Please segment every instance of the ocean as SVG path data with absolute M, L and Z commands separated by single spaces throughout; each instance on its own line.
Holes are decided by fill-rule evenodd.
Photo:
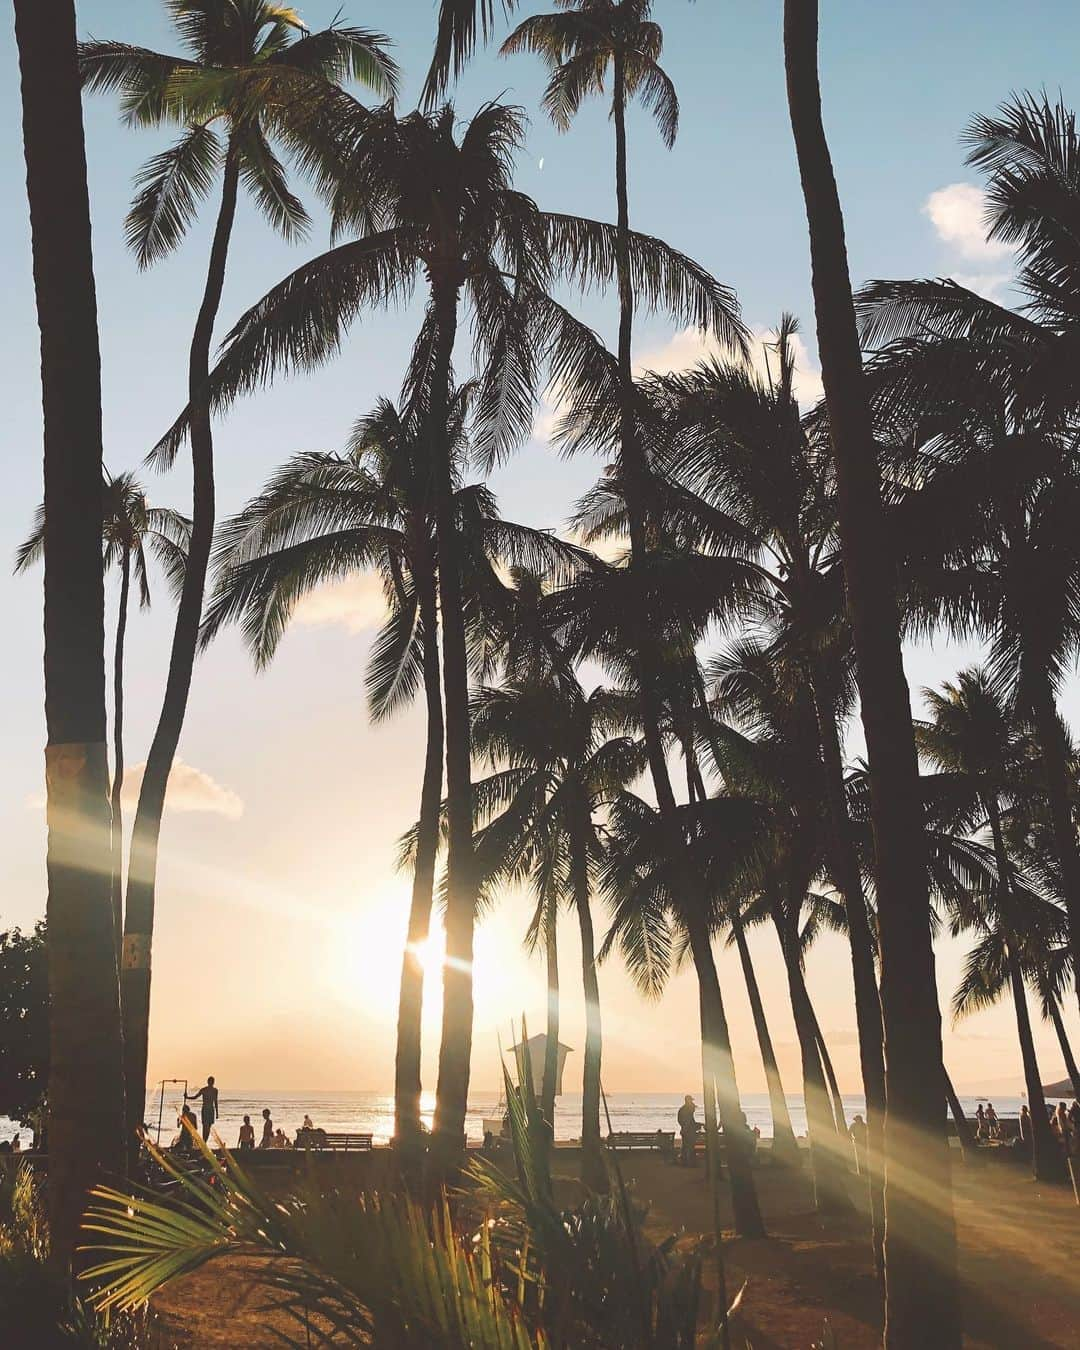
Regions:
M 318 1128 L 374 1134 L 376 1143 L 388 1143 L 393 1131 L 393 1095 L 370 1092 L 235 1089 L 219 1083 L 221 1113 L 216 1128 L 223 1144 L 235 1148 L 243 1115 L 248 1114 L 261 1138 L 261 1111 L 268 1106 L 274 1123 L 292 1140 L 306 1113 Z M 670 1093 L 608 1093 L 607 1101 L 613 1131 L 674 1130 L 682 1095 Z M 151 1138 L 156 1138 L 160 1113 L 162 1143 L 169 1144 L 176 1134 L 182 1096 L 179 1090 L 167 1088 L 163 1099 L 159 1087 L 148 1091 L 145 1119 L 151 1128 Z M 555 1140 L 570 1141 L 580 1138 L 581 1095 L 567 1092 L 556 1100 Z M 469 1140 L 482 1140 L 484 1118 L 499 1116 L 500 1097 L 494 1092 L 470 1093 L 466 1126 Z M 742 1105 L 751 1126 L 757 1125 L 763 1137 L 771 1137 L 772 1127 L 767 1094 L 742 1094 Z M 796 1135 L 806 1133 L 805 1105 L 801 1094 L 788 1094 L 787 1101 Z M 995 1111 L 1003 1118 L 1017 1117 L 1022 1100 L 1019 1096 L 994 1098 Z M 866 1113 L 862 1094 L 846 1094 L 842 1099 L 848 1121 L 857 1113 Z M 0 1116 L 0 1139 L 10 1139 L 16 1131 L 13 1123 Z M 984 1097 L 961 1097 L 962 1107 L 969 1116 Z M 426 1093 L 422 1113 L 430 1127 L 435 1101 Z M 699 1120 L 703 1119 L 700 1090 L 695 1093 Z M 21 1145 L 30 1146 L 30 1131 L 21 1131 Z M 602 1114 L 602 1132 L 608 1131 Z

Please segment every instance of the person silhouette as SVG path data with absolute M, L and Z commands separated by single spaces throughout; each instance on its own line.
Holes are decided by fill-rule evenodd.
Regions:
M 259 1147 L 265 1149 L 273 1147 L 274 1135 L 274 1127 L 269 1108 L 263 1108 L 262 1112 L 263 1122 L 263 1129 L 262 1136 Z
M 239 1133 L 238 1146 L 240 1150 L 249 1150 L 254 1148 L 255 1144 L 255 1139 L 254 1128 L 251 1122 L 250 1115 L 245 1114 L 243 1117 L 243 1122 Z
M 190 1100 L 201 1099 L 201 1112 L 202 1134 L 204 1141 L 208 1141 L 211 1128 L 219 1115 L 218 1106 L 219 1098 L 214 1076 L 208 1076 L 206 1084 L 194 1093 L 189 1094 L 185 1092 L 185 1102 Z

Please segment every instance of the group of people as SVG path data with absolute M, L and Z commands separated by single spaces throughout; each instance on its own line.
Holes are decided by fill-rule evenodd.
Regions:
M 692 1095 L 686 1095 L 684 1101 L 677 1114 L 677 1121 L 680 1137 L 680 1149 L 678 1161 L 681 1166 L 694 1166 L 696 1159 L 696 1144 L 698 1133 L 705 1127 L 696 1120 L 696 1104 Z M 741 1130 L 751 1150 L 756 1150 L 760 1137 L 760 1129 L 756 1126 L 750 1127 L 745 1112 L 740 1112 L 740 1121 L 737 1127 Z
M 6 1139 L 0 1140 L 0 1154 L 6 1154 L 19 1153 L 21 1150 L 21 1141 L 19 1132 L 16 1132 L 10 1140 Z
M 178 1123 L 180 1132 L 175 1146 L 185 1151 L 192 1147 L 193 1136 L 200 1126 L 203 1140 L 208 1142 L 214 1125 L 220 1114 L 219 1095 L 214 1076 L 208 1076 L 206 1084 L 193 1093 L 184 1093 L 184 1103 Z M 282 1128 L 275 1128 L 270 1109 L 262 1108 L 262 1136 L 256 1146 L 255 1128 L 250 1116 L 245 1114 L 239 1131 L 238 1146 L 239 1152 L 255 1149 L 285 1149 L 293 1146 Z M 199 1121 L 188 1103 L 196 1100 L 201 1102 Z M 315 1130 L 311 1117 L 305 1113 L 302 1129 Z
M 992 1103 L 988 1102 L 985 1108 L 980 1100 L 975 1113 L 976 1127 L 976 1139 L 982 1142 L 997 1140 L 1001 1137 L 1001 1127 L 999 1118 Z M 1021 1111 L 1021 1132 L 1023 1136 L 1023 1126 L 1024 1116 L 1029 1112 L 1025 1104 Z
M 1052 1134 L 1066 1156 L 1080 1159 L 1080 1101 L 1074 1099 L 1072 1106 L 1067 1108 L 1065 1102 L 1059 1101 L 1056 1108 L 1047 1103 L 1047 1108 Z M 1030 1111 L 1025 1103 L 1021 1108 L 1019 1120 L 1020 1139 L 1028 1148 L 1031 1144 L 1032 1136 Z

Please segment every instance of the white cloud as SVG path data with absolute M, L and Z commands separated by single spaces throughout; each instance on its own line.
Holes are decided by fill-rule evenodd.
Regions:
M 1002 300 L 1002 293 L 1009 284 L 1012 278 L 1009 273 L 967 273 L 953 272 L 952 277 L 956 282 L 986 299 L 996 302 Z
M 675 335 L 660 347 L 641 354 L 636 362 L 635 373 L 639 375 L 647 371 L 662 375 L 684 371 L 704 359 L 717 355 L 724 355 L 713 340 L 704 336 L 696 328 L 690 327 Z M 824 396 L 820 374 L 801 335 L 797 333 L 792 338 L 796 368 L 794 391 L 799 404 L 805 409 L 814 405 Z M 751 362 L 760 375 L 765 376 L 770 368 L 775 375 L 777 369 L 775 353 L 766 351 L 766 346 L 775 343 L 775 331 L 768 328 L 755 328 L 751 334 Z
M 166 799 L 166 810 L 181 813 L 204 813 L 220 815 L 229 819 L 239 819 L 244 811 L 244 803 L 237 793 L 221 784 L 208 774 L 177 757 L 170 775 Z M 121 796 L 122 804 L 126 811 L 131 812 L 136 808 L 146 766 L 144 761 L 126 769 Z M 46 805 L 45 793 L 35 791 L 26 798 L 27 809 L 44 812 Z
M 984 261 L 1006 257 L 1013 251 L 1008 243 L 988 240 L 986 236 L 986 199 L 983 190 L 976 185 L 965 183 L 953 183 L 930 193 L 922 208 L 923 214 L 929 218 L 938 236 L 942 241 L 958 250 L 962 256 L 971 260 Z
M 387 615 L 387 607 L 380 577 L 365 573 L 341 581 L 320 586 L 302 598 L 294 612 L 294 622 L 310 626 L 340 626 L 355 634 L 381 626 Z
M 177 758 L 170 775 L 166 796 L 166 810 L 181 813 L 206 813 L 220 815 L 230 819 L 238 819 L 243 814 L 244 803 L 236 792 L 219 783 L 207 773 Z M 144 761 L 126 770 L 122 792 L 122 803 L 130 811 L 136 806 L 145 768 Z

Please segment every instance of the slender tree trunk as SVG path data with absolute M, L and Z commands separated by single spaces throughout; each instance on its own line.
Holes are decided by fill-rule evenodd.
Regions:
M 835 1119 L 831 1107 L 816 1034 L 817 1027 L 798 954 L 797 932 L 793 932 L 779 903 L 774 897 L 771 910 L 785 965 L 794 1022 L 800 1049 L 808 1137 L 816 1207 L 823 1215 L 843 1211 L 849 1206 L 841 1175 L 840 1156 L 837 1148 Z
M 966 1163 L 972 1161 L 977 1157 L 977 1146 L 975 1138 L 957 1095 L 950 1076 L 946 1070 L 944 1077 L 946 1098 L 957 1132 Z
M 443 974 L 443 1013 L 433 1145 L 434 1180 L 442 1179 L 454 1168 L 463 1151 L 473 1028 L 472 962 L 477 884 L 474 865 L 468 671 L 460 556 L 447 428 L 451 363 L 456 331 L 460 277 L 433 283 L 433 300 L 437 330 L 430 411 L 432 444 L 437 482 L 437 529 L 442 629 L 448 843 L 446 923 L 447 959 Z
M 620 57 L 614 59 L 613 110 L 616 138 L 616 182 L 617 204 L 616 257 L 620 311 L 618 346 L 621 456 L 631 541 L 631 566 L 639 572 L 648 565 L 647 533 L 645 529 L 648 470 L 636 433 L 631 352 L 634 301 L 630 265 L 624 73 Z M 637 654 L 646 745 L 668 850 L 678 870 L 683 874 L 685 903 L 692 908 L 697 890 L 685 864 L 685 846 L 664 753 L 661 734 L 656 655 L 649 642 L 643 642 Z M 718 1175 L 718 1137 L 715 1123 L 709 1126 L 709 1101 L 715 1090 L 720 1121 L 735 1139 L 740 1116 L 730 1046 L 704 1044 L 706 1133 L 713 1185 Z M 726 1038 L 726 1022 L 704 912 L 699 919 L 690 917 L 691 945 L 698 977 L 703 1037 L 707 1022 Z M 746 1237 L 764 1233 L 748 1152 L 737 1145 L 728 1152 L 736 1227 Z M 730 1073 L 728 1082 L 710 1081 L 710 1072 Z M 737 1113 L 729 1119 L 724 1115 L 725 1105 Z
M 143 1119 L 145 1108 L 151 981 L 151 960 L 159 839 L 167 786 L 182 731 L 198 645 L 204 592 L 215 521 L 214 465 L 209 382 L 211 344 L 222 293 L 238 194 L 239 162 L 231 147 L 225 165 L 222 193 L 202 301 L 193 332 L 189 356 L 189 419 L 193 474 L 193 501 L 191 538 L 174 630 L 167 680 L 160 716 L 148 755 L 134 821 L 130 848 L 121 978 L 124 1019 L 125 1055 L 129 1149 L 135 1149 L 135 1133 Z
M 817 62 L 818 0 L 784 0 L 784 45 L 789 109 L 809 225 L 818 342 L 837 476 L 839 521 L 849 610 L 855 643 L 862 718 L 868 751 L 876 860 L 887 1105 L 885 1132 L 885 1344 L 892 1350 L 955 1350 L 961 1337 L 956 1281 L 956 1234 L 940 1086 L 943 1069 L 940 1013 L 934 979 L 925 843 L 909 695 L 902 662 L 893 559 L 889 555 L 869 408 L 864 387 L 840 203 L 823 124 Z
M 1044 769 L 1054 845 L 1058 858 L 1068 921 L 1069 945 L 1073 961 L 1074 987 L 1080 1006 L 1080 851 L 1071 808 L 1067 742 L 1048 677 L 1040 679 L 1032 697 L 1032 711 Z
M 831 1108 L 837 1134 L 843 1138 L 847 1138 L 847 1122 L 837 1078 L 831 1056 L 815 1011 L 811 1001 L 810 1008 L 814 1023 L 814 1034 L 828 1088 Z
M 120 967 L 123 931 L 123 826 L 122 793 L 125 766 L 124 761 L 123 726 L 124 706 L 123 695 L 124 657 L 129 598 L 131 557 L 129 548 L 125 546 L 121 566 L 121 582 L 114 650 L 113 693 L 113 771 L 111 791 L 111 826 L 110 845 L 111 867 L 111 904 L 113 919 L 114 941 L 118 971 Z
M 557 933 L 557 912 L 554 905 L 545 925 L 545 957 L 547 989 L 547 1003 L 545 1053 L 541 1091 L 541 1111 L 546 1122 L 553 1130 L 558 1067 L 558 1048 L 560 1028 L 560 1000 Z
M 421 1124 L 421 1059 L 424 971 L 420 950 L 429 936 L 435 871 L 438 850 L 443 776 L 444 739 L 436 584 L 433 558 L 428 551 L 416 560 L 415 576 L 422 632 L 423 675 L 427 717 L 427 737 L 417 837 L 417 846 L 406 945 L 402 960 L 395 1069 L 395 1137 L 405 1173 L 415 1174 L 424 1151 Z
M 884 1269 L 884 1177 L 882 1161 L 885 1107 L 885 1069 L 881 1008 L 875 968 L 875 946 L 868 915 L 859 859 L 852 833 L 845 792 L 843 762 L 834 703 L 829 696 L 819 657 L 811 666 L 811 682 L 823 762 L 833 875 L 844 902 L 850 947 L 860 1062 L 866 1108 L 866 1168 L 875 1268 L 880 1277 Z
M 1067 1073 L 1071 1081 L 1075 1098 L 1080 1099 L 1080 1069 L 1077 1065 L 1067 1034 L 1059 1006 L 1056 1001 L 1051 1000 L 1049 1004 L 1049 1017 L 1054 1027 L 1065 1064 Z
M 102 538 L 102 448 L 100 362 L 74 7 L 70 0 L 15 0 L 15 23 L 21 75 L 22 118 L 40 346 L 44 437 L 44 681 L 45 685 L 50 1066 L 48 1089 L 48 1204 L 53 1260 L 63 1272 L 72 1265 L 78 1225 L 88 1186 L 123 1170 L 123 1084 L 119 990 L 110 899 L 109 805 L 106 736 Z
M 1014 935 L 1017 929 L 1018 905 L 1013 888 L 1012 864 L 1006 849 L 997 802 L 990 798 L 985 804 L 991 828 L 996 863 L 1002 890 L 1002 906 L 1007 924 L 1006 951 L 1009 977 L 1032 1125 L 1032 1172 L 1037 1181 L 1061 1180 L 1064 1176 L 1064 1159 L 1050 1126 L 1040 1077 L 1024 983 Z
M 799 1163 L 799 1154 L 763 1003 L 743 925 L 740 916 L 732 914 L 732 927 L 746 985 L 768 1089 L 773 1129 L 772 1156 L 774 1164 L 792 1165 Z
M 583 985 L 585 1001 L 586 1033 L 583 1073 L 582 1128 L 582 1181 L 592 1191 L 605 1194 L 608 1189 L 608 1175 L 604 1157 L 600 1126 L 602 1031 L 599 989 L 597 974 L 594 931 L 591 913 L 587 862 L 584 848 L 580 839 L 575 839 L 573 865 L 574 901 L 578 919 L 581 944 Z

